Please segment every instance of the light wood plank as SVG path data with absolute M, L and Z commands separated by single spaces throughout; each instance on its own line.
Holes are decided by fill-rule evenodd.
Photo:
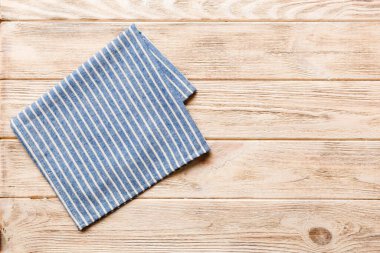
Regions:
M 354 82 L 304 81 L 193 81 L 199 92 L 189 101 L 187 107 L 203 134 L 208 138 L 380 138 L 380 82 L 358 81 Z M 10 128 L 9 121 L 13 117 L 27 105 L 33 102 L 42 94 L 52 87 L 59 80 L 0 80 L 1 99 L 0 110 L 2 116 L 0 126 L 0 136 L 14 137 L 14 134 Z
M 2 215 L 3 252 L 164 252 L 314 252 L 354 252 L 359 253 L 378 252 L 380 248 L 380 229 L 378 225 L 380 218 L 380 201 L 306 201 L 200 200 L 135 200 L 115 212 L 83 232 L 76 231 L 73 223 L 57 200 L 0 199 L 0 208 Z
M 380 142 L 375 141 L 367 142 L 355 141 L 351 142 L 327 141 L 209 141 L 212 150 L 210 155 L 201 158 L 161 182 L 140 197 L 145 198 L 313 198 L 380 199 Z M 51 197 L 55 195 L 48 184 L 21 145 L 17 140 L 1 140 L 2 155 L 1 197 Z
M 142 23 L 137 25 L 187 76 L 194 79 L 338 79 L 380 79 L 380 22 L 293 23 Z M 80 23 L 76 22 L 3 22 L 1 26 L 3 37 L 3 78 L 9 79 L 26 78 L 62 78 L 69 73 L 118 34 L 128 27 L 130 23 L 118 22 L 101 23 L 97 22 Z
M 243 21 L 257 21 L 268 20 L 272 21 L 287 20 L 379 20 L 380 14 L 380 1 L 334 1 L 322 0 L 318 1 L 282 0 L 226 0 L 222 1 L 212 0 L 182 1 L 164 0 L 151 0 L 147 1 L 135 0 L 126 1 L 120 0 L 95 1 L 49 0 L 36 1 L 28 0 L 1 0 L 2 16 L 3 20 L 36 20 L 57 19 L 70 20 L 75 19 L 148 20 L 165 21 L 169 20 L 174 21 L 190 20 L 197 21 L 214 20 Z

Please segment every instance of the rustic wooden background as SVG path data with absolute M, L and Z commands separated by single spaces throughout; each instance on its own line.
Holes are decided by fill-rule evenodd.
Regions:
M 0 146 L 1 150 L 0 192 L 1 252 L 7 252 L 246 252 L 380 252 L 380 1 L 274 0 L 194 0 L 97 1 L 43 0 L 1 0 L 0 80 L 1 102 Z M 49 186 L 10 129 L 9 119 L 131 24 L 135 23 L 191 80 L 199 91 L 187 104 L 190 112 L 211 145 L 211 153 L 179 171 L 138 198 L 83 232 L 79 232 Z

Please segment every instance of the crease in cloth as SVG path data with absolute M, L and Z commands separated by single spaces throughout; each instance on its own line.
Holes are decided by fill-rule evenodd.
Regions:
M 195 88 L 181 72 L 158 50 L 149 39 L 133 24 L 46 93 L 11 120 L 11 127 L 42 173 L 48 181 L 80 230 L 90 225 L 132 199 L 190 161 L 209 151 L 209 147 L 183 103 L 189 96 L 195 92 Z

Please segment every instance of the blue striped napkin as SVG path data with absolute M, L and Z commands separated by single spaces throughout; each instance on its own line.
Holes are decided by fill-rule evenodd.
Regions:
M 183 102 L 196 90 L 184 76 L 133 24 L 129 29 L 123 32 L 58 84 L 11 120 L 11 125 L 14 131 L 53 188 L 80 230 L 86 227 L 144 191 L 180 167 L 209 150 L 207 143 L 186 109 Z

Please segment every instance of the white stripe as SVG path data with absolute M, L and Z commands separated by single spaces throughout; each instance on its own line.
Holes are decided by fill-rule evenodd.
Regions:
M 130 85 L 132 89 L 136 95 L 139 101 L 145 110 L 147 114 L 155 126 L 160 135 L 164 141 L 167 147 L 170 151 L 172 156 L 178 167 L 180 167 L 180 165 L 177 160 L 177 158 L 174 154 L 173 150 L 172 149 L 169 145 L 165 137 L 162 133 L 160 128 L 158 127 L 156 122 L 153 118 L 150 111 L 146 108 L 145 104 L 142 100 L 140 95 L 136 90 L 130 79 L 127 76 L 124 70 L 120 65 L 118 61 L 114 55 L 111 50 L 110 51 L 107 45 L 106 47 L 107 51 L 108 51 L 122 72 L 123 75 Z M 134 74 L 132 70 L 131 72 L 136 80 L 136 82 L 141 88 L 143 90 L 138 80 Z M 118 52 L 121 57 L 123 57 L 119 50 L 114 46 L 115 48 Z M 130 71 L 130 67 L 127 62 L 125 62 L 127 67 L 128 67 Z M 122 86 L 125 92 L 128 93 L 124 86 Z M 147 124 L 148 126 L 148 123 L 143 119 L 146 125 Z M 114 45 L 112 41 L 111 43 Z M 154 109 L 153 105 L 152 106 Z
M 46 172 L 40 161 L 34 151 L 29 144 L 24 138 L 24 137 L 21 132 L 16 126 L 13 120 L 11 120 L 11 124 L 12 124 L 14 130 L 17 132 L 23 143 L 27 147 L 29 151 L 41 170 L 41 171 L 52 187 L 60 200 L 68 211 L 71 217 L 79 228 L 82 228 L 81 224 L 78 223 L 78 221 L 75 216 L 67 205 L 65 199 L 64 201 L 64 197 L 60 195 L 58 190 L 52 180 L 49 173 Z M 65 193 L 68 197 L 71 204 L 75 209 L 81 218 L 85 225 L 87 227 L 88 223 L 83 216 L 74 203 L 75 203 L 70 196 L 67 191 L 63 186 L 61 181 L 59 179 L 54 170 L 52 170 L 50 162 L 49 163 L 43 154 L 43 153 L 37 145 L 35 144 L 35 145 L 39 151 L 42 155 L 41 156 L 50 169 L 53 173 L 61 187 Z M 32 140 L 34 144 L 35 143 L 34 139 L 32 136 Z M 19 120 L 21 123 L 23 126 L 23 122 Z M 28 135 L 30 135 L 31 136 L 32 135 L 28 133 Z
M 129 112 L 136 123 L 136 125 L 139 129 L 150 147 L 152 151 L 156 156 L 157 157 L 166 173 L 167 174 L 169 173 L 164 166 L 160 156 L 157 153 L 151 144 L 150 141 L 145 134 L 141 127 L 139 123 L 136 119 L 134 115 L 131 111 L 130 108 L 125 102 L 122 98 L 124 98 L 123 97 L 118 90 L 114 82 L 108 73 L 100 63 L 96 56 L 96 54 L 94 58 L 98 63 L 100 67 L 101 67 L 103 71 L 107 76 L 111 82 L 113 86 L 114 86 L 116 91 L 121 98 L 121 100 L 126 107 Z M 136 139 L 138 139 L 136 134 L 135 131 L 132 131 L 136 137 Z M 169 163 L 169 167 L 171 165 L 170 161 Z M 163 176 L 160 173 L 161 177 Z M 143 145 L 141 146 L 145 148 Z M 111 95 L 113 96 L 112 92 Z M 122 82 L 121 85 L 123 85 Z
M 94 153 L 96 158 L 101 162 L 103 169 L 105 168 L 102 160 L 98 157 L 97 153 L 86 135 L 83 131 L 82 127 L 77 121 L 71 111 L 67 109 L 66 105 L 56 89 L 54 86 L 53 90 L 56 94 L 58 98 L 69 113 L 74 122 L 77 126 L 80 132 L 84 137 L 89 144 L 88 146 L 90 147 L 92 152 Z M 99 143 L 98 141 L 89 129 L 91 129 L 87 126 L 86 126 L 88 131 L 93 139 L 99 147 L 99 150 L 101 150 L 103 155 L 106 159 L 108 163 L 108 165 L 112 170 L 112 163 L 109 161 L 107 156 L 106 156 L 101 148 L 102 147 Z M 63 116 L 63 118 L 73 132 L 75 132 L 71 127 L 67 119 L 67 115 L 64 114 L 61 109 L 56 105 L 59 111 Z M 123 201 L 127 201 L 126 200 L 124 196 L 120 191 L 119 187 L 116 186 L 118 185 L 114 185 L 115 189 L 118 191 L 119 195 L 123 200 Z M 79 111 L 75 106 L 75 108 L 84 123 L 85 122 Z M 48 94 L 51 101 L 55 103 L 53 98 Z M 106 168 L 105 171 L 110 178 L 111 178 Z M 124 183 L 123 182 L 119 177 L 120 184 Z M 116 201 L 119 205 L 120 205 L 120 201 Z M 117 175 L 115 171 L 113 169 L 112 171 Z M 128 193 L 128 189 L 125 189 L 127 193 Z M 115 183 L 112 179 L 110 180 L 114 183 Z M 128 194 L 131 199 L 132 196 Z
M 122 41 L 119 36 L 118 39 L 121 44 L 132 60 L 135 66 L 144 80 L 145 83 L 151 93 L 159 104 L 161 109 L 162 110 L 172 126 L 183 146 L 186 150 L 190 159 L 192 159 L 192 158 L 189 151 L 187 146 L 182 138 L 182 135 L 179 134 L 178 131 L 173 122 L 169 116 L 166 110 L 165 110 L 161 101 L 156 95 L 155 93 L 150 86 L 150 85 L 142 71 L 140 67 L 136 62 L 130 53 L 123 41 Z M 166 125 L 161 116 L 157 111 L 155 107 L 154 105 L 153 107 L 151 100 L 152 100 L 151 96 L 148 96 L 144 90 L 145 89 L 141 89 L 143 90 L 145 95 L 149 98 L 149 102 L 151 103 L 152 107 L 158 116 L 158 117 L 168 133 L 170 133 L 170 132 Z M 173 135 L 169 134 L 172 140 L 176 145 L 178 149 L 178 150 L 183 158 L 182 153 L 179 149 L 177 142 L 174 139 Z M 139 55 L 137 54 L 136 54 L 140 60 L 141 61 L 142 61 Z
M 47 150 L 50 154 L 51 157 L 58 166 L 63 176 L 68 183 L 68 184 L 75 195 L 80 202 L 87 214 L 91 219 L 93 222 L 94 220 L 94 219 L 87 208 L 82 201 L 81 197 L 80 199 L 77 193 L 71 184 L 70 180 L 67 177 L 64 172 L 64 171 L 61 166 L 58 162 L 55 157 L 56 155 L 52 152 L 50 147 L 42 137 L 27 114 L 28 113 L 24 113 L 24 114 L 28 119 L 30 123 L 30 124 L 36 132 L 38 136 L 43 142 Z M 75 181 L 75 177 L 70 169 L 69 168 L 71 167 L 67 167 L 68 171 L 71 172 L 72 175 Z M 77 181 L 76 183 L 80 186 L 80 185 Z M 83 189 L 81 189 L 81 190 L 83 194 Z M 19 121 L 21 121 L 19 117 Z
M 67 148 L 65 143 L 55 129 L 50 120 L 42 110 L 40 108 L 40 110 L 43 114 L 45 116 L 46 120 L 53 130 L 62 144 L 62 145 L 66 151 L 69 155 L 76 168 L 80 174 L 80 177 L 81 175 L 83 181 L 90 191 L 95 200 L 99 203 L 102 208 L 105 214 L 106 212 L 101 202 L 94 192 L 93 191 L 86 178 L 83 174 L 77 163 Z M 30 106 L 30 109 L 32 113 L 40 124 L 51 140 L 55 147 L 67 166 L 69 167 L 68 163 L 66 161 L 65 157 L 62 153 L 60 149 L 57 145 L 54 138 L 52 137 L 50 133 L 40 119 L 36 114 L 32 106 Z M 86 195 L 86 198 L 100 217 L 101 215 L 95 206 L 85 193 L 83 188 L 83 194 Z M 75 175 L 73 174 L 72 174 L 75 179 L 76 179 Z M 37 102 L 36 105 L 39 107 Z M 79 185 L 79 181 L 76 180 L 78 183 Z M 91 174 L 89 171 L 88 169 L 89 174 Z M 81 189 L 82 189 L 82 185 L 80 184 L 81 185 Z
M 66 109 L 69 113 L 74 122 L 77 126 L 80 132 L 85 138 L 89 145 L 88 145 L 91 149 L 102 166 L 102 167 L 112 183 L 113 183 L 115 188 L 118 192 L 120 197 L 125 201 L 127 200 L 125 198 L 115 183 L 110 176 L 101 159 L 97 156 L 97 152 L 95 151 L 88 138 L 84 133 L 82 128 L 73 115 L 70 110 L 68 110 L 64 101 L 59 94 L 55 87 L 54 86 L 53 90 L 62 104 Z M 56 106 L 66 123 L 68 125 L 72 132 L 75 132 L 72 128 L 67 119 L 67 115 L 65 115 L 62 111 L 60 107 Z M 106 155 L 105 157 L 109 163 L 108 164 L 112 169 L 112 165 L 108 160 L 108 159 Z M 51 101 L 55 101 L 54 100 L 48 92 L 48 95 Z M 119 201 L 115 201 L 120 205 L 121 204 Z M 81 115 L 77 109 L 78 115 L 79 115 L 82 116 Z M 93 139 L 97 141 L 93 135 L 92 135 Z M 98 146 L 101 147 L 101 145 L 97 142 Z M 83 121 L 83 118 L 81 117 L 82 121 Z M 92 133 L 90 130 L 89 132 L 92 134 Z M 88 154 L 86 149 L 85 149 L 87 154 Z M 62 89 L 63 91 L 63 87 L 61 87 Z M 79 138 L 76 136 L 75 134 L 76 138 Z M 120 182 L 122 183 L 121 179 Z
M 104 137 L 98 125 L 93 120 L 89 112 L 80 99 L 78 99 L 79 102 L 86 112 L 89 117 L 90 120 L 97 130 L 99 134 L 99 135 L 110 151 L 111 154 L 114 159 L 118 165 L 120 169 L 120 170 L 127 180 L 133 189 L 136 195 L 138 192 L 130 180 L 128 176 L 119 162 L 116 156 L 114 155 L 112 150 L 107 141 Z M 112 136 L 106 127 L 105 127 L 103 122 L 97 112 L 94 108 L 91 102 L 87 103 L 92 107 L 95 112 L 95 114 L 104 128 L 105 131 L 107 132 L 108 136 L 113 143 L 115 148 L 116 148 L 119 153 L 119 157 L 122 158 L 125 163 L 126 166 L 138 184 L 141 189 L 144 190 L 144 189 L 140 182 L 133 171 L 125 160 L 124 155 L 115 141 L 113 134 Z M 66 84 L 67 83 L 69 88 L 77 95 L 77 94 L 68 81 L 66 77 L 65 80 Z M 79 86 L 73 76 L 72 77 L 73 81 L 75 82 L 77 86 Z M 89 100 L 86 94 L 84 92 L 84 95 L 89 102 Z M 88 126 L 86 122 L 84 121 L 87 126 Z
M 183 80 L 179 78 L 177 74 L 170 69 L 158 56 L 152 51 L 154 50 L 150 50 L 150 51 L 155 58 L 173 75 L 179 82 L 181 82 L 184 87 L 191 93 L 194 92 L 182 81 Z M 173 86 L 186 98 L 187 96 L 187 94 L 186 94 L 172 81 Z M 170 79 L 169 77 L 168 79 Z
M 124 142 L 122 137 L 120 136 L 119 131 L 117 131 L 113 122 L 109 117 L 103 106 L 99 101 L 97 97 L 90 88 L 89 84 L 87 82 L 80 72 L 81 71 L 77 71 L 82 80 L 88 87 L 88 88 L 92 95 L 98 103 L 114 131 L 118 136 L 122 144 L 127 151 L 132 160 L 137 168 L 138 168 L 138 166 L 135 160 L 129 150 L 126 146 Z M 149 168 L 142 157 L 141 157 L 140 153 L 135 146 L 133 142 L 130 138 L 128 133 L 127 133 L 123 127 L 121 127 L 121 129 L 124 133 L 127 136 L 128 140 L 138 156 L 140 160 L 144 165 L 146 169 L 155 183 L 157 182 L 157 181 L 151 172 Z M 109 109 L 120 126 L 123 126 L 109 104 L 108 100 L 104 97 L 103 92 L 98 88 L 97 88 L 104 101 L 105 101 Z M 94 84 L 95 88 L 96 87 L 96 83 L 88 72 L 83 63 L 82 66 L 84 70 L 90 78 Z M 150 159 L 151 162 L 153 166 L 156 166 L 154 162 Z M 151 183 L 147 182 L 149 186 L 150 187 L 151 187 Z M 139 172 L 143 175 L 141 171 Z M 150 158 L 148 155 L 147 156 Z
M 151 163 L 155 168 L 156 172 L 161 178 L 163 177 L 161 173 L 157 168 L 155 164 L 152 160 L 149 154 L 144 146 L 141 142 L 140 137 L 136 134 L 131 125 L 129 121 L 124 114 L 118 103 L 115 99 L 113 93 L 108 89 L 108 85 L 105 82 L 103 78 L 98 72 L 91 62 L 89 60 L 88 62 L 92 69 L 98 77 L 101 82 L 106 89 L 110 97 L 118 109 L 121 115 L 131 130 L 134 136 L 140 145 L 146 155 Z M 101 92 L 102 98 L 106 101 L 108 106 L 120 125 L 122 125 L 112 108 L 104 97 L 102 93 Z M 85 66 L 83 65 L 84 68 L 86 72 L 90 77 L 94 83 L 96 83 L 88 72 Z M 161 160 L 160 161 L 162 167 L 164 166 Z M 136 150 L 136 148 L 133 144 L 134 149 Z M 140 153 L 136 151 L 138 155 Z M 159 160 L 159 157 L 156 158 Z
M 120 141 L 126 150 L 139 171 L 141 175 L 145 181 L 149 186 L 150 188 L 151 184 L 147 179 L 144 174 L 138 166 L 134 158 L 131 154 L 128 148 L 125 144 L 123 140 L 120 136 L 118 131 L 115 128 L 112 123 L 107 114 L 104 110 L 96 95 L 93 94 L 94 97 L 113 128 L 114 132 L 118 135 Z M 88 103 L 94 111 L 99 120 L 99 121 L 112 139 L 113 141 L 113 137 L 104 124 L 102 119 L 101 119 L 99 114 L 97 112 L 86 93 L 83 90 L 73 75 L 71 73 L 71 76 L 76 85 L 77 85 L 88 102 Z M 138 181 L 139 185 L 143 191 L 144 190 L 145 190 L 143 186 L 140 183 L 133 170 L 130 168 L 128 163 L 124 157 L 123 153 L 122 152 L 119 148 L 117 144 L 114 142 L 114 144 L 117 148 L 121 155 L 120 157 L 121 157 L 130 171 L 134 177 L 136 181 Z M 90 92 L 92 93 L 91 89 L 89 88 Z M 131 140 L 131 144 L 133 145 L 133 143 Z M 79 71 L 76 72 L 79 73 Z
M 109 163 L 110 167 L 118 179 L 120 183 L 120 184 L 128 194 L 131 199 L 133 197 L 129 194 L 129 190 L 126 188 L 118 174 L 119 173 L 116 173 L 113 167 L 111 162 L 109 161 L 108 157 L 104 152 L 96 137 L 93 134 L 91 130 L 92 128 L 89 127 L 87 123 L 84 119 L 81 113 L 74 102 L 73 102 L 71 98 L 66 92 L 62 87 L 62 90 L 73 105 L 73 106 L 81 120 L 83 121 L 88 131 L 91 135 L 91 136 L 96 142 L 99 147 L 99 149 L 102 153 L 104 158 L 106 158 L 108 163 Z M 66 105 L 65 101 L 60 95 L 54 86 L 54 88 L 53 89 L 58 97 L 62 102 L 65 107 L 66 107 Z M 77 120 L 73 115 L 70 110 L 67 110 L 75 123 L 79 126 L 81 125 L 77 122 Z M 124 202 L 126 201 L 125 197 L 124 196 L 120 191 L 118 187 L 116 187 L 120 195 Z M 87 137 L 83 132 L 82 128 L 78 127 L 81 132 L 83 136 L 85 136 L 86 140 L 89 141 Z M 110 150 L 110 153 L 113 154 L 112 150 Z M 88 145 L 92 148 L 93 148 L 92 145 Z M 66 86 L 69 86 L 68 82 Z M 100 133 L 99 136 L 103 136 Z M 96 154 L 95 150 L 94 153 Z M 79 98 L 78 101 L 80 101 Z M 134 188 L 133 185 L 132 188 Z
M 63 117 L 66 123 L 69 127 L 72 134 L 75 138 L 84 152 L 86 153 L 87 157 L 94 169 L 94 170 L 102 181 L 103 185 L 107 188 L 108 191 L 112 196 L 115 202 L 118 203 L 118 202 L 113 194 L 113 193 L 105 182 L 97 169 L 97 167 L 92 160 L 92 158 L 88 153 L 88 152 L 79 139 L 75 132 L 72 128 L 70 124 L 68 124 L 67 120 Z M 67 139 L 70 143 L 74 149 L 76 154 L 77 154 L 80 159 L 82 163 L 86 168 L 86 169 L 97 188 L 107 202 L 111 210 L 112 210 L 112 206 L 106 196 L 97 183 L 89 168 L 88 167 L 86 162 L 82 159 L 82 155 L 83 153 L 78 150 L 73 143 L 68 135 L 66 131 L 62 131 L 65 135 Z M 42 95 L 42 101 L 48 109 L 54 118 L 61 128 L 61 129 L 65 129 L 58 118 L 56 116 L 47 104 L 44 97 Z M 47 116 L 38 104 L 37 100 L 36 104 L 41 112 L 43 113 L 46 118 L 47 118 Z M 61 141 L 63 143 L 64 143 L 61 139 L 59 134 L 58 134 L 53 126 L 52 127 L 52 128 Z M 58 106 L 53 99 L 52 102 L 58 109 Z M 104 213 L 106 214 L 108 212 L 103 208 Z M 69 152 L 65 146 L 66 152 L 71 153 Z M 73 158 L 70 153 L 70 155 L 73 160 L 75 159 Z M 74 163 L 79 167 L 76 162 Z M 49 122 L 50 124 L 50 119 Z
M 59 154 L 66 166 L 71 175 L 77 184 L 84 197 L 85 197 L 95 211 L 95 212 L 100 219 L 101 215 L 98 211 L 98 210 L 87 195 L 85 190 L 84 190 L 82 185 L 79 181 L 69 164 L 67 162 L 64 155 L 62 153 L 60 149 L 55 142 L 54 138 L 51 136 L 50 132 L 46 129 L 45 125 L 41 122 L 40 118 L 35 114 L 34 109 L 30 105 L 30 110 L 36 118 L 44 130 L 51 142 L 57 150 Z M 77 168 L 81 176 L 83 181 L 91 192 L 91 193 L 96 200 L 100 203 L 100 201 L 92 190 L 81 171 L 80 171 L 78 167 Z M 40 138 L 43 139 L 40 133 L 41 128 L 37 130 L 37 128 L 34 124 L 34 122 L 30 119 L 28 114 L 25 114 L 29 121 L 30 121 L 30 125 L 32 125 Z M 48 147 L 50 151 L 51 150 L 50 146 L 46 145 Z M 52 152 L 54 156 L 58 156 L 53 152 Z M 44 139 L 43 141 L 46 143 Z
M 165 74 L 166 78 L 171 84 L 171 85 L 177 89 L 177 90 L 181 92 L 179 93 L 182 93 L 183 97 L 185 98 L 189 97 L 187 95 L 183 93 L 177 85 L 177 84 L 174 83 L 171 79 L 172 78 L 167 77 L 169 76 Z
M 129 31 L 130 29 L 133 36 L 134 36 L 139 45 L 146 56 L 148 60 L 152 66 L 153 69 L 159 78 L 160 80 L 165 86 L 168 90 L 168 88 L 166 84 L 162 79 L 160 74 L 152 62 L 149 56 L 134 33 L 134 31 L 129 28 Z M 204 152 L 206 152 L 206 151 L 200 141 L 192 126 L 189 122 L 187 118 L 183 113 L 182 110 L 178 104 L 179 103 L 174 103 L 177 107 L 179 111 L 187 123 L 187 124 L 192 132 L 198 143 Z M 172 94 L 169 91 L 168 95 L 172 98 L 173 102 L 177 102 L 176 101 Z M 197 154 L 199 155 L 198 151 Z M 187 134 L 186 131 L 185 133 Z M 181 126 L 182 128 L 182 125 Z
M 170 67 L 166 65 L 166 63 L 159 58 L 160 57 L 156 55 L 153 50 L 150 50 L 150 51 L 162 65 L 164 65 L 175 78 L 182 83 L 182 84 L 190 93 L 194 92 L 193 90 L 189 88 L 188 84 L 187 84 L 173 71 Z M 148 38 L 147 40 L 149 40 Z
M 123 83 L 119 76 L 114 69 L 113 65 L 112 65 L 104 55 L 101 49 L 99 52 L 118 80 L 119 84 L 125 91 L 130 101 L 133 105 L 139 115 L 144 122 L 148 130 L 164 156 L 170 167 L 171 163 L 171 162 L 159 141 L 157 139 L 153 131 L 150 126 L 146 121 L 139 108 L 135 103 L 134 100 L 129 93 L 129 92 L 124 89 L 124 87 Z M 150 140 L 147 138 L 140 125 L 138 121 L 136 120 L 129 107 L 128 108 L 131 113 L 137 124 L 136 124 L 146 139 L 149 145 L 151 146 Z M 117 89 L 117 87 L 115 84 L 115 89 L 118 93 L 121 98 L 121 101 L 125 104 L 123 105 L 127 105 L 124 98 Z M 154 152 L 156 151 L 151 147 Z M 173 172 L 173 170 L 175 169 L 171 168 Z
M 150 72 L 144 62 L 142 60 L 142 63 L 146 69 L 147 72 L 155 84 L 160 93 L 168 105 L 176 119 L 179 125 L 185 134 L 188 140 L 197 156 L 199 156 L 199 152 L 198 151 L 195 147 L 186 131 L 183 127 L 177 115 L 167 100 L 165 95 L 163 95 L 156 81 L 152 76 Z M 135 38 L 140 47 L 147 58 L 153 69 L 156 73 L 163 85 L 168 89 L 168 88 L 161 78 L 161 77 L 157 72 L 154 65 L 147 54 L 140 42 L 131 29 L 130 30 L 132 34 Z M 181 109 L 178 104 L 176 99 L 174 99 L 171 93 L 172 92 L 168 92 L 169 95 L 172 99 L 175 105 L 178 107 L 179 111 L 188 124 L 189 126 L 189 123 L 187 119 L 183 114 Z M 128 37 L 124 34 L 125 32 L 123 34 L 128 41 L 132 46 L 135 49 L 134 45 L 131 42 Z M 201 145 L 201 146 L 203 150 L 203 146 Z M 192 129 L 191 124 L 190 127 Z M 136 54 L 138 54 L 137 51 Z
M 154 52 L 154 50 L 150 50 L 150 51 L 161 63 L 163 65 L 167 68 L 172 75 L 176 77 L 176 79 L 180 81 L 185 88 L 191 93 L 193 92 L 183 80 L 163 61 L 161 60 L 159 56 L 157 56 Z M 151 44 L 152 44 L 154 48 L 154 46 L 152 42 L 146 36 L 142 35 L 143 39 L 145 39 Z M 155 50 L 159 51 L 158 49 Z M 166 58 L 165 56 L 162 57 Z M 169 61 L 168 58 L 167 61 Z
M 128 68 L 130 72 L 133 76 L 146 98 L 149 103 L 155 114 L 159 119 L 169 135 L 176 147 L 178 152 L 181 156 L 184 163 L 186 163 L 185 159 L 183 156 L 182 152 L 181 152 L 177 142 L 174 139 L 172 135 L 164 123 L 161 116 L 157 111 L 154 105 L 153 105 L 151 96 L 148 96 L 143 86 L 139 81 L 134 72 L 129 65 L 128 62 L 124 56 L 119 50 L 112 40 L 112 42 L 111 43 L 121 57 L 125 64 Z M 158 126 L 155 120 L 153 120 L 152 116 L 150 113 L 148 114 L 154 124 L 159 131 L 161 136 L 165 142 L 168 147 L 169 147 L 172 153 L 173 158 L 174 156 L 173 152 L 172 150 L 163 134 L 161 130 Z M 145 110 L 148 111 L 145 106 L 141 101 L 141 99 L 140 98 L 140 102 L 144 105 Z M 125 76 L 125 72 L 123 68 L 121 68 L 124 74 Z M 128 49 L 124 50 L 129 54 Z M 137 94 L 136 90 L 133 88 L 136 94 Z M 120 40 L 119 36 L 118 39 Z M 140 96 L 138 97 L 141 98 Z

